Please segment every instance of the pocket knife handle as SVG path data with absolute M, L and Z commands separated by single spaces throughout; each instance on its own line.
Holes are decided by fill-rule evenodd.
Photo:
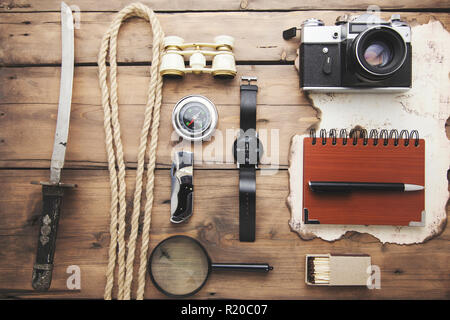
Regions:
M 193 153 L 189 152 L 177 152 L 171 168 L 171 179 L 172 183 L 171 194 L 171 214 L 170 221 L 173 223 L 180 223 L 188 220 L 193 212 Z

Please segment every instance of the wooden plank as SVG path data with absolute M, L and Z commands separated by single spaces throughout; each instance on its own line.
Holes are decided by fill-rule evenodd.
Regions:
M 57 105 L 3 105 L 0 112 L 9 118 L 0 129 L 0 158 L 0 166 L 9 168 L 20 167 L 49 167 L 53 143 Z M 287 168 L 290 139 L 295 133 L 307 132 L 307 128 L 316 123 L 315 111 L 308 106 L 301 105 L 284 107 L 267 105 L 263 105 L 258 108 L 258 122 L 257 129 L 261 136 L 268 137 L 261 140 L 266 151 L 261 161 L 265 168 L 279 164 L 283 168 Z M 104 143 L 103 114 L 101 106 L 83 105 L 73 105 L 70 135 L 66 158 L 66 168 L 107 167 L 106 152 Z M 219 106 L 220 122 L 211 142 L 195 145 L 195 164 L 197 168 L 235 168 L 232 150 L 235 135 L 231 131 L 239 129 L 239 105 Z M 143 105 L 124 105 L 128 113 L 122 117 L 122 140 L 124 145 L 125 159 L 128 167 L 136 167 L 138 142 L 143 116 Z M 171 163 L 171 154 L 181 143 L 172 128 L 171 115 L 173 106 L 165 104 L 162 108 L 162 117 L 157 154 L 157 167 L 169 167 Z M 283 107 L 283 112 L 274 119 L 272 114 Z M 289 121 L 294 117 L 298 120 L 293 122 Z M 280 153 L 277 158 L 275 152 Z M 228 135 L 228 129 L 232 135 Z
M 303 241 L 289 229 L 288 222 L 290 215 L 284 201 L 288 194 L 287 171 L 281 171 L 271 176 L 257 175 L 257 239 L 255 243 L 242 243 L 238 241 L 238 216 L 237 212 L 238 190 L 238 170 L 219 171 L 215 170 L 204 170 L 196 172 L 194 184 L 196 188 L 195 213 L 188 223 L 181 225 L 171 225 L 168 219 L 169 213 L 170 181 L 168 170 L 158 170 L 156 176 L 155 196 L 151 235 L 150 248 L 169 235 L 186 234 L 200 239 L 215 262 L 267 262 L 273 264 L 275 268 L 269 275 L 227 274 L 214 273 L 209 282 L 194 298 L 206 298 L 300 299 L 304 298 L 327 299 L 357 298 L 362 299 L 441 299 L 450 297 L 450 276 L 448 272 L 449 253 L 446 249 L 450 238 L 448 229 L 438 237 L 423 244 L 404 246 L 380 243 L 374 238 L 365 234 L 349 233 L 341 240 L 329 243 L 319 240 Z M 69 170 L 64 172 L 64 181 L 77 183 L 79 187 L 65 196 L 56 251 L 54 278 L 51 290 L 47 293 L 37 293 L 31 290 L 30 280 L 38 229 L 37 223 L 41 208 L 39 187 L 29 184 L 30 180 L 46 179 L 46 170 L 0 170 L 0 177 L 3 187 L 0 196 L 0 273 L 0 298 L 102 298 L 109 241 L 109 180 L 107 170 Z M 381 290 L 370 290 L 363 288 L 327 288 L 307 287 L 304 282 L 304 258 L 307 253 L 366 253 L 372 255 L 372 263 L 381 268 Z M 70 265 L 78 265 L 81 269 L 81 291 L 69 291 L 66 287 L 66 268 Z M 146 298 L 165 298 L 147 281 Z M 134 179 L 134 170 L 128 174 L 128 186 Z
M 447 9 L 450 5 L 448 1 L 429 0 L 425 1 L 408 0 L 396 1 L 380 0 L 368 3 L 367 1 L 355 0 L 345 2 L 336 0 L 326 1 L 320 1 L 306 0 L 301 2 L 294 0 L 280 1 L 258 0 L 216 0 L 212 1 L 192 0 L 188 2 L 180 0 L 165 1 L 163 0 L 142 0 L 140 2 L 148 6 L 154 10 L 163 11 L 234 11 L 239 10 L 243 11 L 248 10 L 322 10 L 332 9 L 337 10 L 347 9 L 353 10 L 357 9 L 366 10 L 369 4 L 374 4 L 385 10 L 426 9 L 434 9 L 438 8 Z M 7 12 L 12 11 L 16 12 L 39 11 L 58 11 L 61 3 L 57 0 L 42 1 L 36 0 L 4 0 L 0 2 L 0 12 Z M 103 3 L 93 0 L 77 0 L 75 1 L 66 1 L 70 5 L 77 5 L 83 11 L 118 11 L 131 2 L 124 0 L 114 0 Z
M 259 12 L 247 13 L 235 12 L 163 14 L 157 14 L 166 35 L 179 35 L 187 41 L 213 41 L 214 37 L 224 33 L 232 36 L 236 39 L 234 51 L 238 62 L 260 61 L 293 62 L 299 43 L 299 38 L 288 41 L 283 40 L 281 31 L 294 26 L 298 26 L 306 19 L 313 17 L 321 19 L 330 26 L 341 13 L 330 11 L 303 11 L 301 12 Z M 60 13 L 16 13 L 14 14 L 1 14 L 0 35 L 0 65 L 60 64 L 61 59 L 60 44 Z M 75 29 L 75 63 L 96 63 L 101 39 L 113 19 L 114 13 L 81 13 L 80 29 Z M 151 30 L 146 22 L 141 19 L 134 19 L 122 26 L 118 43 L 118 61 L 127 63 L 140 62 L 148 62 L 151 58 L 152 37 Z M 431 19 L 439 19 L 447 29 L 450 24 L 450 15 L 443 13 L 405 13 L 401 16 L 413 25 L 426 23 Z M 390 13 L 383 13 L 382 17 L 386 19 L 390 18 Z M 35 50 L 29 48 L 40 48 Z
M 163 103 L 174 104 L 182 97 L 191 94 L 200 94 L 211 98 L 216 105 L 240 105 L 240 77 L 244 75 L 253 75 L 258 77 L 258 105 L 302 105 L 310 103 L 308 97 L 299 88 L 299 79 L 297 71 L 293 65 L 243 65 L 237 67 L 238 74 L 231 80 L 225 80 L 215 79 L 209 75 L 188 75 L 181 79 L 168 79 L 164 81 L 163 92 Z M 0 69 L 0 104 L 57 104 L 59 96 L 60 68 L 56 67 L 34 67 L 18 68 L 5 67 Z M 148 66 L 118 66 L 118 92 L 119 104 L 145 104 L 150 75 Z M 79 104 L 98 105 L 101 101 L 101 94 L 98 82 L 98 67 L 75 67 L 72 103 Z
M 218 81 L 207 75 L 188 77 L 181 81 L 169 80 L 164 83 L 164 104 L 162 108 L 157 155 L 158 167 L 168 167 L 171 163 L 171 151 L 178 141 L 171 124 L 171 115 L 174 104 L 185 95 L 194 94 L 204 95 L 212 99 L 219 111 L 219 120 L 217 136 L 210 142 L 205 143 L 202 152 L 195 152 L 198 167 L 234 168 L 231 150 L 234 138 L 227 134 L 227 130 L 239 130 L 239 94 L 240 75 L 249 74 L 258 76 L 258 129 L 266 151 L 262 163 L 268 166 L 278 163 L 287 169 L 290 138 L 293 134 L 306 132 L 309 127 L 317 123 L 317 111 L 311 108 L 307 99 L 298 88 L 298 77 L 293 66 L 239 66 L 239 76 L 231 81 Z M 4 84 L 0 89 L 0 167 L 48 167 L 52 151 L 59 90 L 59 67 L 39 67 L 37 68 L 3 68 L 0 74 L 0 82 Z M 103 114 L 98 84 L 97 67 L 78 67 L 75 71 L 75 79 L 69 139 L 66 158 L 66 168 L 105 167 L 107 158 L 104 143 Z M 126 161 L 129 166 L 136 167 L 138 140 L 143 120 L 148 80 L 148 66 L 119 67 L 119 97 L 121 126 Z M 222 136 L 224 144 L 219 145 Z M 275 157 L 277 151 L 280 157 Z M 272 74 L 278 75 L 275 79 Z

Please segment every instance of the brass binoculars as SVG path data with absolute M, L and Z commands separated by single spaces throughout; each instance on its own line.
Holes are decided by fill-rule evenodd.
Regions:
M 221 78 L 233 78 L 236 74 L 236 67 L 234 55 L 232 51 L 234 43 L 234 38 L 230 36 L 222 35 L 214 38 L 214 43 L 184 43 L 183 39 L 177 36 L 167 36 L 164 40 L 164 52 L 162 58 L 160 69 L 161 75 L 165 77 L 181 77 L 188 73 L 200 74 L 201 73 L 211 73 L 214 77 Z M 212 66 L 207 68 L 206 65 L 206 56 L 212 56 Z M 185 57 L 189 56 L 189 67 L 185 67 Z

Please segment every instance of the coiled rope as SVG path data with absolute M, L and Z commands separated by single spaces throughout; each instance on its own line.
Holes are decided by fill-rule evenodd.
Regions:
M 99 79 L 102 95 L 102 104 L 104 112 L 104 119 L 105 139 L 110 177 L 111 196 L 110 211 L 110 236 L 109 259 L 106 274 L 106 282 L 104 299 L 111 300 L 116 262 L 117 261 L 118 267 L 117 279 L 118 287 L 117 299 L 131 300 L 131 291 L 136 244 L 138 233 L 144 170 L 149 129 L 151 128 L 148 154 L 146 196 L 141 242 L 140 259 L 138 274 L 138 286 L 135 299 L 142 300 L 144 296 L 146 269 L 154 185 L 154 170 L 155 166 L 163 82 L 159 70 L 160 61 L 163 48 L 164 33 L 156 16 L 151 9 L 141 3 L 133 3 L 120 11 L 115 17 L 103 38 L 98 58 Z M 151 75 L 144 117 L 144 122 L 141 133 L 137 159 L 136 179 L 131 224 L 131 231 L 126 244 L 125 239 L 126 192 L 125 175 L 125 167 L 119 120 L 118 107 L 117 80 L 117 37 L 121 24 L 127 19 L 133 17 L 139 17 L 149 21 L 153 32 L 153 56 L 150 71 Z M 110 72 L 109 76 L 110 88 L 108 90 L 106 60 L 109 51 Z

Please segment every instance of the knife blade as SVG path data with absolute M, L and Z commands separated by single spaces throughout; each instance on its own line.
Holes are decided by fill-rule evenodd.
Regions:
M 32 286 L 35 290 L 44 291 L 48 290 L 51 284 L 54 255 L 56 246 L 56 238 L 62 200 L 65 188 L 77 186 L 73 184 L 60 183 L 62 167 L 63 168 L 68 137 L 72 94 L 74 63 L 74 34 L 73 17 L 72 12 L 69 6 L 62 2 L 61 7 L 62 52 L 60 90 L 56 129 L 50 168 L 50 177 L 48 182 L 39 182 L 42 186 L 43 202 L 43 209 L 41 214 L 36 259 L 33 267 L 32 282 Z
M 74 31 L 72 11 L 63 1 L 61 4 L 62 49 L 62 53 L 61 76 L 59 102 L 58 108 L 57 123 L 55 135 L 53 151 L 51 160 L 50 181 L 52 183 L 59 183 L 60 179 L 60 172 L 64 165 L 65 154 L 69 128 L 69 127 L 73 81 L 74 63 Z

